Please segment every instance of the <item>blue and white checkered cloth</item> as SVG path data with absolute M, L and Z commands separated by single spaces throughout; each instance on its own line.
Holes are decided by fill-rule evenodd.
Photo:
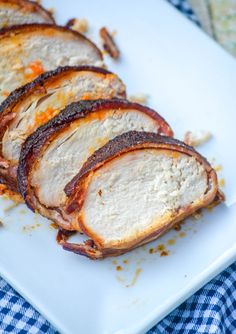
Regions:
M 148 334 L 166 333 L 181 334 L 194 334 L 198 333 L 211 334 L 236 334 L 236 262 L 195 294 L 148 332 Z M 53 334 L 58 333 L 39 313 L 2 279 L 0 277 L 0 333 L 25 334 L 36 334 L 40 333 Z M 192 20 L 197 23 L 197 19 L 188 5 L 185 0 L 168 0 Z

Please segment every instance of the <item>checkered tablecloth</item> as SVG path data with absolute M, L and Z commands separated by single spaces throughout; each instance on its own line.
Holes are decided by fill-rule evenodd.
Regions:
M 147 333 L 150 334 L 164 333 L 182 334 L 193 334 L 197 333 L 212 334 L 236 334 L 236 263 L 235 263 L 200 290 Z M 42 333 L 53 334 L 58 333 L 39 313 L 2 279 L 0 277 L 0 334 L 8 333 L 19 334 L 34 334 Z M 188 5 L 185 0 L 168 0 L 193 21 L 198 24 L 197 19 Z M 77 334 L 93 334 L 91 333 L 74 333 Z

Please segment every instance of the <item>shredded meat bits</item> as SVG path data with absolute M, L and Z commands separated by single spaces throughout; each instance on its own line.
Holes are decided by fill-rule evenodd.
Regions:
M 100 30 L 100 36 L 103 42 L 104 51 L 105 49 L 113 59 L 118 59 L 120 55 L 120 52 L 117 46 L 114 41 L 114 40 L 109 32 L 106 27 L 102 27 Z

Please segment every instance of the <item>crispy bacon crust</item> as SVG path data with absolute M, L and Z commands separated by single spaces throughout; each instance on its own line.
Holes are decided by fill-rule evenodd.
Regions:
M 105 75 L 107 74 L 111 75 L 114 74 L 102 68 L 91 66 L 67 66 L 63 67 L 60 67 L 55 70 L 43 73 L 33 81 L 19 88 L 14 91 L 4 100 L 0 106 L 0 141 L 1 141 L 7 128 L 14 119 L 16 115 L 14 112 L 14 108 L 26 98 L 31 94 L 38 91 L 46 91 L 48 85 L 52 82 L 61 78 L 65 75 L 75 72 L 81 72 L 85 71 L 103 74 Z M 0 175 L 1 179 L 0 182 L 5 184 L 9 186 L 12 191 L 17 191 L 17 185 L 16 178 L 9 179 L 10 171 L 9 169 L 13 167 L 10 161 L 6 160 L 2 155 L 2 148 L 0 143 Z M 126 97 L 125 90 L 123 96 Z
M 108 31 L 106 27 L 102 27 L 99 32 L 100 34 L 100 36 L 103 42 L 103 46 L 104 48 L 109 54 L 112 58 L 117 59 L 119 58 L 120 54 L 120 52 L 110 33 Z
M 67 210 L 68 213 L 73 213 L 75 210 L 79 212 L 82 207 L 86 193 L 87 188 L 94 171 L 98 169 L 109 161 L 128 152 L 136 150 L 151 148 L 162 149 L 186 154 L 195 158 L 202 164 L 208 176 L 208 182 L 209 188 L 203 201 L 194 206 L 189 206 L 184 208 L 180 208 L 176 219 L 172 220 L 164 227 L 151 233 L 147 236 L 143 237 L 131 244 L 127 243 L 126 247 L 122 247 L 122 249 L 112 248 L 108 248 L 104 249 L 99 239 L 91 232 L 87 228 L 82 216 L 79 217 L 79 224 L 81 229 L 87 236 L 91 238 L 92 242 L 78 245 L 69 243 L 66 236 L 60 243 L 64 249 L 83 255 L 93 259 L 104 258 L 110 256 L 119 255 L 145 243 L 155 239 L 171 228 L 177 223 L 201 208 L 207 206 L 215 200 L 220 201 L 224 199 L 218 189 L 217 176 L 215 171 L 204 157 L 203 157 L 192 148 L 181 142 L 172 138 L 150 133 L 132 131 L 116 137 L 94 153 L 83 166 L 81 170 L 65 188 L 65 191 L 68 197 Z
M 34 192 L 31 188 L 29 180 L 32 171 L 37 160 L 43 152 L 48 143 L 61 132 L 69 126 L 73 121 L 84 118 L 92 113 L 93 113 L 105 110 L 116 109 L 122 110 L 133 109 L 147 114 L 157 122 L 157 127 L 159 127 L 161 132 L 167 135 L 174 135 L 171 129 L 161 116 L 154 111 L 148 108 L 135 103 L 132 103 L 126 100 L 118 99 L 112 99 L 110 100 L 98 100 L 82 101 L 74 103 L 68 106 L 59 114 L 45 125 L 37 129 L 26 141 L 22 149 L 20 159 L 18 171 L 18 186 L 21 194 L 29 207 L 34 211 L 36 210 L 38 201 Z
M 22 10 L 22 9 L 32 13 L 34 12 L 39 13 L 47 19 L 49 23 L 55 24 L 55 21 L 51 12 L 47 10 L 39 4 L 33 1 L 25 0 L 0 0 L 0 4 L 4 4 L 5 3 L 8 5 L 15 5 Z

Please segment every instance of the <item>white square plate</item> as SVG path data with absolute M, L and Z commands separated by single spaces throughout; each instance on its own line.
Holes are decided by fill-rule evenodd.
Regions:
M 116 39 L 122 53 L 122 60 L 116 63 L 107 59 L 110 69 L 118 73 L 127 85 L 129 94 L 138 93 L 146 93 L 150 95 L 150 105 L 158 110 L 172 126 L 178 138 L 182 138 L 186 130 L 204 129 L 213 132 L 213 139 L 199 149 L 210 160 L 215 159 L 214 164 L 223 164 L 223 169 L 219 178 L 224 177 L 226 184 L 225 191 L 227 198 L 226 204 L 219 206 L 211 212 L 205 211 L 200 220 L 189 219 L 180 232 L 172 231 L 153 243 L 118 258 L 95 262 L 64 251 L 55 242 L 56 231 L 51 228 L 46 220 L 32 213 L 22 205 L 10 210 L 8 201 L 0 200 L 0 218 L 4 224 L 0 231 L 0 274 L 8 281 L 62 333 L 69 334 L 82 333 L 105 334 L 144 333 L 214 276 L 236 259 L 236 174 L 236 159 L 233 136 L 236 122 L 235 112 L 236 61 L 163 0 L 130 1 L 88 0 L 84 1 L 66 0 L 45 0 L 44 5 L 55 7 L 57 18 L 62 25 L 71 17 L 86 17 L 89 21 L 92 35 L 97 37 L 99 27 L 106 25 L 110 30 L 117 29 Z M 149 253 L 149 249 L 162 245 L 169 252 L 169 256 L 160 256 L 160 252 Z M 117 266 L 121 266 L 123 270 L 117 271 Z

